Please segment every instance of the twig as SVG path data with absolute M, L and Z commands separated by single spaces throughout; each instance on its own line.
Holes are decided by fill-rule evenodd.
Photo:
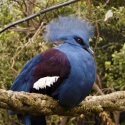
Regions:
M 96 31 L 97 33 L 96 38 L 96 42 L 94 48 L 94 53 L 97 47 L 97 45 L 99 41 L 100 34 L 99 29 L 98 22 L 96 20 Z
M 110 1 L 111 0 L 107 0 L 103 6 L 104 7 L 108 6 L 107 5 Z
M 103 49 L 111 45 L 115 44 L 116 45 L 120 43 L 112 43 L 114 42 L 107 44 L 101 47 L 95 49 L 98 50 Z
M 21 23 L 29 20 L 35 17 L 41 15 L 39 14 L 43 14 L 50 11 L 61 7 L 66 6 L 73 3 L 80 1 L 81 0 L 70 0 L 70 1 L 62 3 L 63 4 L 59 4 L 48 8 L 40 11 L 36 13 L 26 17 L 22 19 L 16 21 L 8 25 L 0 31 L 0 33 L 4 32 L 5 30 L 9 29 L 9 28 Z

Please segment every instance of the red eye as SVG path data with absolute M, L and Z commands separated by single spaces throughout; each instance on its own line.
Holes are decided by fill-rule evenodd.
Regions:
M 81 45 L 84 45 L 84 41 L 80 38 L 78 37 L 74 37 L 75 41 Z
M 77 41 L 80 45 L 82 42 L 83 41 L 79 38 L 77 38 Z

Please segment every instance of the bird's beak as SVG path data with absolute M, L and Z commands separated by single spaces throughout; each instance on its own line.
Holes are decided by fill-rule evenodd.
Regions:
M 90 47 L 85 49 L 92 55 L 94 55 L 94 52 L 93 51 Z

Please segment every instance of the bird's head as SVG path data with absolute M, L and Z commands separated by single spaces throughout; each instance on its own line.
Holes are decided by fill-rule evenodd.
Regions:
M 91 38 L 93 36 L 94 32 L 94 28 L 90 23 L 85 20 L 72 16 L 64 17 L 60 16 L 59 18 L 55 20 L 50 22 L 46 27 L 46 33 L 44 35 L 44 39 L 51 42 L 63 41 L 69 43 L 69 44 L 81 47 L 88 51 L 89 53 L 93 54 L 93 52 L 89 47 L 89 38 Z

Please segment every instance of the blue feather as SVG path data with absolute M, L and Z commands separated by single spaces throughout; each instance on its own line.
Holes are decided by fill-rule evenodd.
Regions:
M 90 53 L 85 50 L 81 47 L 72 45 L 71 46 L 67 40 L 65 43 L 60 46 L 56 47 L 56 49 L 58 49 L 67 55 L 68 58 L 70 62 L 71 68 L 70 75 L 69 73 L 68 79 L 65 80 L 61 85 L 52 95 L 52 96 L 56 96 L 59 101 L 59 103 L 68 107 L 73 107 L 75 106 L 82 101 L 85 97 L 89 95 L 91 89 L 95 80 L 96 72 L 94 60 Z
M 19 116 L 18 114 L 19 119 L 23 121 L 25 125 L 46 125 L 45 116 L 42 115 L 38 116 L 40 115 L 36 116 L 30 115 L 25 114 L 25 115 L 20 114 Z
M 29 115 L 22 115 L 22 118 L 25 124 L 26 125 L 31 125 L 31 119 Z
M 14 81 L 12 86 L 11 86 L 10 90 L 17 91 L 22 91 L 29 92 L 33 85 L 33 79 L 32 74 L 34 70 L 34 68 L 37 64 L 41 62 L 42 59 L 40 55 L 38 55 L 33 58 L 24 66 L 19 74 Z
M 82 38 L 86 43 L 86 44 L 90 44 L 88 42 L 89 38 L 91 38 L 93 36 L 94 32 L 94 26 L 93 26 L 88 22 L 85 20 L 83 20 L 79 18 L 72 16 L 64 17 L 60 16 L 57 20 L 51 21 L 46 27 L 46 33 L 44 35 L 44 39 L 51 42 L 55 42 L 61 40 L 66 40 L 68 37 L 81 36 Z

